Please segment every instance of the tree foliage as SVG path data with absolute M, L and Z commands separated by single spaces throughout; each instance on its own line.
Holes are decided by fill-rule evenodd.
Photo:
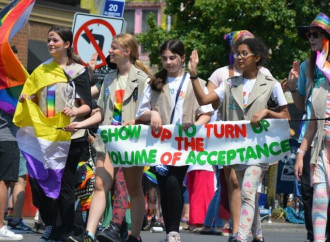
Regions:
M 169 32 L 157 26 L 154 16 L 149 16 L 148 19 L 149 30 L 139 35 L 138 40 L 150 54 L 149 56 L 151 64 L 160 64 L 158 46 L 167 39 L 178 38 L 185 44 L 187 56 L 186 61 L 188 61 L 190 54 L 193 49 L 197 49 L 200 57 L 200 62 L 198 71 L 200 76 L 207 79 L 215 69 L 228 64 L 228 56 L 230 51 L 227 43 L 223 38 L 224 34 L 237 30 L 248 30 L 263 40 L 270 50 L 271 54 L 271 59 L 269 60 L 268 67 L 274 76 L 279 79 L 286 77 L 291 67 L 292 61 L 295 59 L 302 61 L 308 57 L 310 47 L 308 42 L 298 36 L 297 30 L 297 26 L 305 25 L 309 25 L 319 12 L 323 12 L 329 16 L 330 3 L 328 1 L 306 0 L 233 0 L 166 0 L 166 5 L 165 14 L 171 16 L 173 24 Z

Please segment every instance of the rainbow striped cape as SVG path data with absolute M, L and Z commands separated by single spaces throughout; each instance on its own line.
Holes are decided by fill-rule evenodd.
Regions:
M 45 117 L 40 108 L 37 104 L 27 98 L 24 103 L 18 103 L 13 121 L 16 126 L 20 127 L 16 137 L 20 149 L 27 161 L 27 167 L 30 177 L 36 179 L 41 188 L 44 192 L 46 196 L 56 199 L 59 195 L 61 186 L 61 181 L 70 146 L 71 137 L 71 133 L 55 128 L 58 127 L 64 127 L 70 123 L 70 118 L 61 112 L 52 117 Z M 47 86 L 62 82 L 68 82 L 67 78 L 62 68 L 54 61 L 51 60 L 40 65 L 28 78 L 23 88 L 22 93 L 31 96 Z
M 0 109 L 7 113 L 11 114 L 14 113 L 17 103 L 23 84 L 28 76 L 27 72 L 11 49 L 9 42 L 14 35 L 19 32 L 28 20 L 35 2 L 35 0 L 13 0 L 10 4 L 3 8 L 0 14 L 1 23 L 0 30 Z

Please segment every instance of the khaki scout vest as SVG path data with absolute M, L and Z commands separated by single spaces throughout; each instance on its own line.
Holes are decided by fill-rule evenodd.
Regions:
M 77 94 L 73 94 L 73 90 L 72 86 L 65 83 L 56 83 L 55 100 L 55 113 L 61 112 L 64 107 L 71 107 L 72 96 Z M 66 73 L 70 70 L 73 70 L 73 75 L 68 75 L 70 78 L 70 80 L 74 79 L 85 71 L 86 71 L 85 67 L 79 64 L 75 63 L 63 69 Z M 46 114 L 47 100 L 47 88 L 43 88 L 40 92 L 39 97 L 39 106 L 44 115 Z M 77 131 L 72 133 L 71 139 L 76 139 L 84 136 L 86 129 L 81 129 Z M 81 121 L 85 118 L 83 117 L 73 117 L 69 122 Z M 80 106 L 79 102 L 75 98 L 72 109 L 76 109 Z M 68 98 L 66 94 L 66 93 L 68 93 Z
M 170 122 L 172 111 L 172 106 L 171 95 L 169 91 L 169 86 L 167 82 L 163 88 L 161 92 L 153 90 L 151 92 L 151 110 L 155 110 L 161 115 L 162 125 L 170 124 Z M 194 123 L 197 119 L 199 107 L 200 107 L 195 96 L 191 82 L 189 80 L 188 84 L 185 97 L 183 104 L 182 123 L 187 122 Z M 205 80 L 199 79 L 200 85 L 205 86 Z
M 127 85 L 126 85 L 123 103 L 122 110 L 122 123 L 135 119 L 136 112 L 142 95 L 145 88 L 149 80 L 148 75 L 140 69 L 132 65 L 129 72 L 128 77 Z M 109 73 L 105 77 L 102 85 L 105 85 L 100 89 L 105 92 L 108 87 L 109 91 L 109 101 L 104 100 L 105 106 L 106 107 L 102 107 L 104 112 L 104 118 L 103 125 L 110 125 L 113 117 L 114 105 L 116 101 L 115 99 L 116 83 L 117 72 Z M 104 99 L 106 96 L 104 92 L 102 94 Z
M 243 75 L 238 76 L 230 78 L 225 82 L 225 96 L 222 105 L 222 116 L 224 121 L 250 120 L 253 115 L 254 114 L 262 109 L 267 108 L 267 103 L 271 95 L 274 85 L 278 82 L 272 77 L 263 75 L 259 70 L 256 81 L 251 91 L 248 101 L 247 107 L 244 110 L 243 103 Z
M 325 118 L 326 104 L 329 86 L 329 83 L 326 79 L 326 81 L 322 83 L 319 87 L 314 87 L 312 94 L 312 107 L 313 107 L 316 118 L 321 119 Z M 317 129 L 316 133 L 314 137 L 310 163 L 312 163 L 316 164 L 318 161 L 318 156 L 323 147 L 325 135 L 324 128 L 324 120 L 318 120 L 317 123 Z

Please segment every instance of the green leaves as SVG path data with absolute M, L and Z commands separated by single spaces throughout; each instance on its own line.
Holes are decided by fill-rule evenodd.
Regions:
M 228 44 L 223 39 L 224 34 L 232 31 L 245 29 L 250 31 L 262 39 L 271 50 L 272 54 L 268 67 L 276 78 L 281 79 L 286 77 L 291 68 L 292 63 L 295 58 L 302 61 L 307 57 L 310 49 L 309 42 L 299 37 L 297 33 L 297 26 L 304 25 L 309 25 L 319 12 L 324 11 L 327 7 L 324 1 L 308 0 L 303 1 L 295 0 L 192 0 L 166 0 L 167 7 L 164 12 L 172 17 L 172 22 L 171 31 L 167 33 L 166 30 L 161 28 L 156 25 L 155 17 L 148 17 L 148 22 L 150 29 L 145 33 L 140 34 L 138 37 L 139 42 L 143 45 L 144 49 L 150 53 L 150 60 L 152 64 L 160 64 L 160 55 L 158 52 L 158 48 L 164 40 L 176 38 L 180 39 L 186 46 L 186 61 L 188 61 L 190 54 L 193 49 L 197 49 L 199 53 L 200 61 L 198 73 L 202 78 L 207 79 L 215 69 L 228 64 L 228 57 L 230 50 Z

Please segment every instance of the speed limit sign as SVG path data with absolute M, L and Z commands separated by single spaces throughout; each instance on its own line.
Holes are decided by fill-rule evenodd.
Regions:
M 103 15 L 111 17 L 122 18 L 123 16 L 124 8 L 125 4 L 125 0 L 106 0 L 104 7 Z

